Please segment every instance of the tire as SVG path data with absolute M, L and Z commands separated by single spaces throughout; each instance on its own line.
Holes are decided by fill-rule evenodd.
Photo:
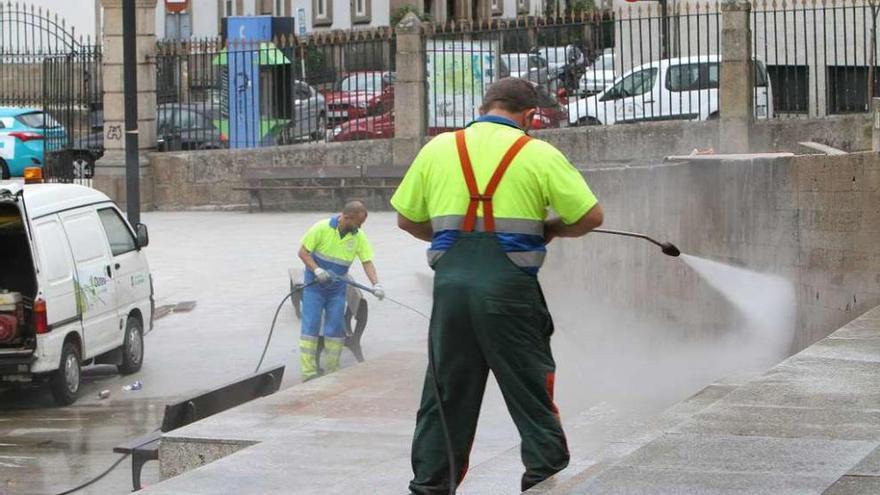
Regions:
M 321 113 L 318 118 L 316 131 L 313 133 L 312 138 L 313 140 L 318 141 L 324 140 L 326 136 L 327 132 L 327 121 L 325 113 Z
M 66 406 L 74 403 L 78 397 L 81 380 L 81 366 L 80 349 L 74 342 L 68 341 L 63 346 L 59 365 L 59 369 L 52 373 L 50 380 L 50 386 L 53 397 L 56 403 L 60 406 Z
M 10 171 L 8 166 L 4 160 L 0 159 L 0 180 L 6 180 L 10 179 L 11 175 Z
M 119 372 L 124 375 L 132 374 L 137 372 L 141 369 L 143 361 L 144 351 L 143 332 L 142 325 L 137 318 L 129 317 L 126 324 L 125 331 L 125 336 L 122 348 L 122 364 L 118 366 Z
M 708 116 L 708 120 L 718 120 L 720 116 L 720 113 L 718 112 L 713 112 Z
M 602 125 L 602 123 L 597 119 L 593 117 L 583 117 L 577 121 L 577 126 L 591 126 Z

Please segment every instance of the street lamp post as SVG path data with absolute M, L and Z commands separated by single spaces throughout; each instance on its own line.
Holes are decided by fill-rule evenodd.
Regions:
M 125 144 L 126 184 L 126 212 L 129 222 L 133 225 L 140 223 L 140 207 L 139 164 L 138 149 L 139 145 L 137 111 L 137 78 L 136 25 L 136 0 L 122 0 L 123 64 Z

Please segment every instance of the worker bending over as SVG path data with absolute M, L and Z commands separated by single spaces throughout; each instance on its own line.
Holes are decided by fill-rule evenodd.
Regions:
M 379 282 L 373 262 L 373 252 L 370 242 L 361 228 L 367 217 L 367 210 L 361 202 L 353 201 L 346 204 L 341 213 L 330 218 L 319 221 L 308 230 L 302 240 L 299 256 L 306 267 L 302 300 L 302 327 L 300 341 L 300 361 L 303 382 L 319 376 L 317 349 L 323 315 L 325 351 L 324 372 L 331 373 L 338 369 L 341 354 L 345 341 L 345 330 L 344 317 L 346 301 L 346 275 L 356 256 L 361 262 L 365 273 L 373 286 L 373 294 L 380 300 L 384 298 L 384 291 Z
M 549 342 L 554 327 L 537 276 L 546 254 L 545 245 L 557 237 L 580 237 L 602 224 L 603 212 L 582 176 L 554 146 L 526 134 L 538 106 L 538 96 L 531 82 L 507 77 L 491 85 L 485 93 L 480 117 L 462 130 L 437 136 L 422 148 L 390 202 L 397 211 L 399 227 L 419 239 L 430 242 L 428 262 L 435 271 L 433 308 L 429 334 L 442 401 L 439 406 L 431 385 L 431 366 L 427 370 L 412 446 L 413 477 L 408 489 L 415 494 L 447 494 L 450 482 L 458 485 L 466 474 L 488 372 L 492 370 L 522 439 L 521 454 L 525 469 L 520 485 L 524 491 L 566 467 L 570 457 L 553 394 L 555 366 Z M 438 408 L 444 411 L 449 425 L 457 479 L 451 480 Z M 546 220 L 548 207 L 552 207 L 560 217 Z

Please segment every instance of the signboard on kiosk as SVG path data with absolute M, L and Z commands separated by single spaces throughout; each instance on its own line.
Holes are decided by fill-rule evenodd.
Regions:
M 241 148 L 258 146 L 261 139 L 260 84 L 260 73 L 261 43 L 271 40 L 272 26 L 272 18 L 267 16 L 260 17 L 229 17 L 227 23 L 228 35 L 227 56 L 229 108 L 229 148 Z

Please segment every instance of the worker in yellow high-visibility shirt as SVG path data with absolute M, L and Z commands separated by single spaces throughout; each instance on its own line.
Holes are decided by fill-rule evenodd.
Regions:
M 341 213 L 320 221 L 313 225 L 304 236 L 298 255 L 306 267 L 304 281 L 306 285 L 302 297 L 302 327 L 300 341 L 300 359 L 302 379 L 306 381 L 319 376 L 317 354 L 321 323 L 323 317 L 325 351 L 324 372 L 330 373 L 338 369 L 340 358 L 345 342 L 345 330 L 344 317 L 346 301 L 346 284 L 344 280 L 356 256 L 361 262 L 365 273 L 373 286 L 373 294 L 380 300 L 384 298 L 384 290 L 380 284 L 373 262 L 373 251 L 370 243 L 361 227 L 367 218 L 367 210 L 360 201 L 352 201 L 345 205 Z
M 408 487 L 413 494 L 447 494 L 450 483 L 458 484 L 465 477 L 488 372 L 492 370 L 522 439 L 521 456 L 526 469 L 520 484 L 524 491 L 566 467 L 570 457 L 553 395 L 555 366 L 550 347 L 552 321 L 536 276 L 546 254 L 545 245 L 556 237 L 580 237 L 602 224 L 603 212 L 579 171 L 553 146 L 526 134 L 538 107 L 538 96 L 532 84 L 522 79 L 506 78 L 491 85 L 485 93 L 480 117 L 461 131 L 441 134 L 422 148 L 392 199 L 400 228 L 429 243 L 428 260 L 435 272 L 433 309 L 429 336 L 441 398 L 439 405 L 431 387 L 432 371 L 428 367 L 412 447 L 413 479 Z M 451 480 L 440 418 L 440 407 L 448 420 L 457 479 Z M 559 216 L 547 220 L 548 206 Z

